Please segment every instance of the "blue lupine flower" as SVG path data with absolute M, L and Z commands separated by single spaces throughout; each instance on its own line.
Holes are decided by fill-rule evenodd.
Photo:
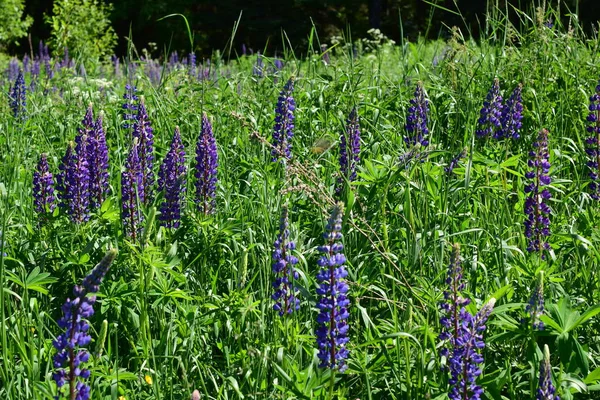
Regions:
M 161 213 L 159 217 L 164 226 L 169 227 L 178 228 L 180 224 L 181 210 L 186 188 L 186 177 L 185 154 L 179 129 L 176 126 L 170 148 L 164 159 L 159 171 L 158 190 L 164 192 L 164 197 L 160 209 Z
M 91 342 L 91 337 L 88 332 L 90 327 L 87 321 L 94 313 L 93 306 L 96 300 L 94 294 L 99 291 L 99 286 L 115 258 L 117 250 L 109 250 L 100 262 L 84 279 L 81 286 L 76 285 L 73 290 L 73 300 L 67 299 L 62 308 L 63 315 L 58 321 L 58 326 L 65 331 L 53 341 L 53 345 L 57 351 L 53 359 L 53 363 L 56 370 L 53 377 L 59 389 L 59 396 L 64 393 L 63 387 L 68 383 L 69 387 L 66 396 L 71 400 L 88 400 L 90 396 L 90 387 L 83 382 L 90 377 L 90 370 L 85 368 L 83 364 L 88 363 L 91 354 L 84 348 Z
M 319 299 L 317 307 L 320 311 L 316 321 L 320 325 L 316 330 L 316 342 L 319 350 L 318 356 L 321 361 L 320 367 L 344 372 L 347 368 L 346 359 L 350 353 L 346 347 L 349 340 L 348 335 L 349 326 L 346 320 L 349 316 L 348 310 L 350 303 L 347 294 L 349 289 L 346 279 L 348 273 L 345 267 L 346 258 L 343 253 L 342 236 L 342 228 L 343 204 L 339 202 L 334 208 L 328 221 L 324 235 L 325 245 L 319 247 L 319 251 L 323 254 L 318 261 L 320 268 L 317 278 L 319 285 L 317 292 Z
M 539 319 L 544 313 L 544 299 L 543 272 L 541 271 L 538 278 L 535 289 L 534 290 L 526 307 L 526 312 L 529 314 L 531 323 L 533 330 L 537 330 L 541 331 L 545 329 L 544 323 Z
M 57 175 L 57 188 L 60 194 L 60 204 L 61 208 L 66 209 L 72 222 L 79 224 L 89 220 L 89 174 L 87 158 L 85 156 L 85 144 L 88 140 L 84 134 L 79 142 L 76 146 L 73 142 L 69 142 L 65 155 L 59 168 L 61 172 Z
M 290 235 L 288 217 L 288 210 L 287 206 L 283 206 L 278 235 L 274 245 L 272 270 L 276 277 L 273 283 L 273 287 L 275 291 L 271 298 L 275 301 L 273 309 L 279 312 L 280 317 L 299 309 L 300 303 L 297 297 L 297 290 L 293 284 L 294 280 L 298 279 L 298 274 L 294 266 L 298 263 L 298 259 L 290 253 L 295 249 L 295 243 L 289 239 Z
M 195 200 L 200 211 L 207 215 L 215 212 L 215 206 L 218 160 L 217 145 L 210 122 L 205 114 L 203 114 L 201 132 L 196 145 L 196 162 L 195 167 L 196 189 L 196 196 Z
M 600 182 L 598 182 L 600 178 L 600 81 L 595 89 L 595 93 L 590 98 L 589 113 L 587 117 L 588 126 L 587 131 L 592 135 L 586 139 L 586 152 L 589 158 L 587 165 L 590 171 L 589 173 L 590 181 L 588 188 L 592 199 L 600 201 Z
M 93 210 L 99 208 L 106 198 L 109 188 L 109 158 L 105 132 L 103 126 L 103 118 L 101 114 L 96 120 L 88 137 L 87 144 L 87 149 L 88 165 L 90 181 L 90 208 Z
M 33 174 L 33 193 L 35 210 L 42 221 L 46 220 L 48 216 L 52 214 L 56 206 L 55 202 L 54 187 L 54 181 L 52 173 L 50 172 L 46 154 L 41 154 L 40 158 L 35 171 Z
M 342 192 L 345 182 L 352 182 L 356 180 L 357 174 L 357 166 L 360 161 L 360 129 L 358 113 L 354 106 L 348 118 L 345 131 L 340 136 L 340 148 L 339 159 L 341 176 L 337 179 L 336 192 L 338 195 Z
M 143 176 L 138 151 L 138 141 L 135 137 L 125 164 L 125 169 L 121 175 L 121 183 L 122 219 L 125 229 L 126 235 L 135 240 L 141 228 L 141 224 L 144 216 L 141 209 L 140 204 L 143 203 L 143 198 L 138 197 L 140 193 L 144 194 L 143 185 Z
M 427 99 L 421 82 L 419 82 L 416 87 L 414 94 L 414 98 L 409 101 L 411 105 L 408 110 L 408 114 L 405 128 L 408 135 L 403 138 L 409 148 L 413 147 L 418 143 L 425 148 L 429 144 L 428 137 L 429 131 L 427 126 L 429 109 Z
M 552 178 L 548 175 L 550 167 L 548 148 L 548 130 L 542 129 L 539 134 L 538 140 L 534 145 L 534 150 L 529 153 L 530 157 L 528 161 L 528 166 L 533 169 L 526 173 L 525 177 L 531 181 L 525 188 L 526 197 L 524 209 L 526 216 L 524 223 L 525 229 L 525 235 L 528 240 L 527 250 L 530 252 L 541 252 L 545 249 L 549 249 L 550 247 L 545 238 L 550 236 L 549 221 L 550 208 L 546 203 L 551 197 L 549 190 L 544 187 L 550 184 Z
M 493 135 L 495 137 L 498 131 L 502 130 L 501 118 L 503 109 L 502 98 L 500 94 L 500 88 L 499 79 L 495 77 L 494 82 L 487 95 L 486 99 L 480 112 L 480 117 L 477 122 L 478 124 L 476 134 L 478 138 L 485 139 Z
M 514 90 L 502 110 L 501 119 L 501 129 L 494 132 L 494 138 L 499 139 L 506 138 L 517 139 L 521 138 L 519 132 L 522 126 L 521 122 L 523 109 L 522 100 L 522 86 L 520 83 Z
M 551 375 L 552 371 L 552 367 L 550 361 L 550 354 L 549 349 L 547 343 L 544 346 L 544 358 L 540 362 L 539 382 L 538 389 L 536 395 L 536 400 L 560 400 L 559 396 L 555 394 L 556 390 L 553 384 Z
M 137 119 L 139 97 L 136 95 L 137 89 L 136 87 L 126 83 L 125 92 L 123 96 L 124 103 L 122 105 L 124 122 L 123 127 L 127 129 L 133 127 L 134 123 Z
M 26 92 L 27 92 L 23 75 L 22 71 L 18 69 L 18 73 L 10 92 L 10 106 L 14 117 L 24 119 L 26 110 Z
M 271 154 L 274 162 L 281 158 L 285 159 L 291 159 L 292 140 L 294 132 L 294 118 L 295 102 L 292 94 L 294 87 L 294 81 L 291 77 L 285 85 L 279 96 L 277 106 L 275 110 L 275 124 L 273 134 L 272 149 Z
M 144 193 L 138 192 L 138 197 L 146 204 L 150 204 L 153 200 L 152 195 L 152 191 L 154 183 L 154 172 L 153 168 L 154 158 L 154 140 L 153 132 L 144 101 L 142 97 L 138 106 L 138 110 L 133 130 L 133 137 L 138 139 L 139 148 L 138 149 L 141 168 L 144 183 L 140 186 Z

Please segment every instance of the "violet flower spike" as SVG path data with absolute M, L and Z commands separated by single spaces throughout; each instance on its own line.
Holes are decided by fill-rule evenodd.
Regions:
M 429 109 L 429 105 L 423 88 L 423 84 L 419 82 L 416 87 L 413 99 L 409 100 L 411 105 L 408 110 L 408 114 L 405 129 L 408 135 L 404 137 L 404 141 L 409 148 L 413 147 L 418 143 L 425 148 L 429 143 L 428 139 L 429 131 L 427 126 Z
M 538 136 L 538 140 L 534 145 L 534 150 L 529 153 L 530 157 L 528 161 L 528 166 L 532 169 L 524 175 L 531 182 L 525 186 L 526 197 L 524 208 L 526 216 L 524 223 L 525 229 L 525 233 L 528 243 L 527 250 L 530 252 L 539 252 L 544 259 L 543 250 L 548 250 L 550 247 L 546 239 L 550 234 L 550 221 L 549 217 L 551 210 L 547 203 L 551 196 L 550 192 L 545 186 L 549 185 L 551 181 L 549 174 L 550 168 L 548 146 L 548 130 L 542 129 Z
M 538 388 L 536 394 L 536 400 L 560 400 L 560 396 L 555 395 L 556 389 L 552 382 L 552 366 L 550 362 L 550 354 L 549 349 L 547 344 L 545 344 L 543 354 L 544 352 L 544 358 L 540 361 L 539 374 L 539 381 Z
M 343 203 L 338 203 L 334 208 L 328 221 L 324 235 L 325 244 L 317 249 L 323 254 L 318 261 L 320 268 L 317 278 L 319 285 L 317 292 L 319 299 L 316 307 L 320 310 L 317 320 L 319 327 L 315 330 L 317 346 L 319 350 L 318 356 L 321 361 L 320 367 L 344 372 L 347 368 L 346 359 L 350 353 L 346 347 L 349 340 L 348 335 L 349 326 L 346 320 L 349 316 L 348 310 L 350 303 L 347 294 L 349 289 L 346 279 L 348 273 L 345 267 L 346 258 L 343 253 L 342 232 Z
M 164 192 L 164 197 L 160 209 L 161 213 L 159 218 L 165 227 L 178 228 L 180 224 L 181 213 L 186 187 L 186 177 L 185 154 L 184 147 L 182 143 L 180 132 L 178 127 L 176 127 L 171 144 L 170 149 L 166 155 L 160 168 L 158 183 L 158 190 Z
M 514 90 L 502 110 L 501 119 L 501 130 L 495 132 L 493 137 L 497 139 L 508 138 L 515 140 L 520 138 L 519 132 L 522 126 L 521 120 L 522 120 L 523 107 L 522 102 L 522 86 L 520 83 Z
M 39 161 L 33 174 L 33 187 L 34 207 L 36 212 L 40 218 L 40 222 L 44 222 L 52 214 L 56 206 L 54 191 L 54 181 L 52 173 L 50 172 L 46 154 L 44 152 L 40 157 Z
M 90 377 L 90 370 L 82 367 L 90 358 L 90 354 L 85 348 L 91 341 L 91 337 L 88 332 L 90 327 L 87 321 L 94 313 L 93 306 L 96 300 L 94 294 L 99 291 L 99 286 L 115 258 L 118 251 L 113 249 L 108 251 L 101 261 L 84 279 L 81 285 L 76 285 L 73 290 L 73 300 L 68 298 L 62 307 L 63 316 L 58 320 L 58 326 L 65 331 L 53 341 L 53 345 L 57 351 L 53 358 L 53 363 L 56 370 L 53 374 L 53 378 L 58 386 L 59 396 L 64 393 L 63 387 L 68 384 L 67 398 L 71 400 L 90 400 L 90 388 L 84 381 Z
M 123 113 L 123 117 L 124 121 L 123 126 L 126 129 L 132 128 L 134 124 L 137 119 L 139 97 L 136 95 L 137 89 L 136 87 L 126 83 L 125 92 L 123 96 L 124 103 L 122 105 Z
M 138 151 L 138 142 L 135 137 L 125 164 L 125 169 L 121 175 L 121 181 L 122 219 L 126 235 L 135 241 L 141 230 L 144 217 L 141 208 L 144 199 L 139 196 L 144 193 L 143 186 L 143 176 Z
M 59 167 L 60 172 L 57 178 L 58 188 L 60 195 L 60 206 L 67 211 L 72 222 L 78 224 L 85 222 L 89 219 L 89 173 L 87 160 L 85 156 L 84 145 L 87 140 L 86 136 L 83 135 L 79 144 L 70 143 Z
M 545 325 L 540 319 L 541 316 L 544 315 L 544 296 L 543 275 L 543 271 L 540 271 L 536 284 L 535 288 L 526 307 L 526 311 L 529 315 L 531 324 L 533 330 L 542 331 L 545 329 Z
M 294 266 L 298 263 L 298 259 L 290 253 L 295 249 L 295 243 L 290 240 L 290 235 L 288 217 L 288 208 L 284 205 L 282 208 L 278 237 L 274 243 L 274 250 L 272 256 L 273 261 L 272 270 L 276 277 L 273 283 L 273 287 L 275 291 L 271 298 L 275 301 L 273 309 L 278 312 L 280 316 L 288 315 L 299 309 L 301 303 L 297 297 L 298 292 L 292 283 L 299 278 Z
M 10 105 L 12 113 L 15 118 L 25 119 L 26 107 L 26 98 L 27 90 L 26 88 L 23 74 L 21 70 L 18 70 L 18 74 L 10 91 Z
M 195 177 L 196 181 L 196 196 L 195 200 L 198 207 L 199 211 L 206 215 L 214 213 L 216 205 L 215 196 L 216 198 L 216 190 L 218 166 L 218 159 L 217 146 L 212 127 L 205 113 L 203 114 L 202 121 L 202 127 L 200 135 L 197 140 L 196 149 Z
M 360 130 L 359 119 L 356 108 L 354 107 L 348 117 L 345 131 L 340 136 L 340 150 L 339 159 L 341 176 L 338 178 L 336 188 L 336 194 L 341 194 L 344 187 L 345 182 L 352 182 L 356 180 L 357 176 L 357 166 L 360 161 Z
M 494 82 L 487 95 L 480 113 L 480 117 L 477 122 L 476 134 L 479 139 L 488 139 L 490 136 L 497 137 L 497 133 L 502 129 L 501 118 L 503 109 L 502 100 L 500 93 L 500 88 L 499 79 L 495 77 Z
M 108 150 L 105 132 L 103 126 L 103 118 L 100 114 L 94 124 L 87 141 L 87 152 L 90 181 L 90 207 L 92 210 L 99 209 L 106 198 L 109 187 L 109 165 Z
M 283 90 L 280 93 L 275 111 L 275 123 L 273 132 L 272 147 L 271 153 L 273 163 L 281 158 L 283 162 L 291 158 L 292 143 L 291 142 L 294 132 L 294 119 L 295 101 L 292 95 L 294 87 L 294 79 L 290 78 L 284 86 Z
M 138 106 L 138 111 L 134 125 L 133 132 L 133 137 L 138 139 L 139 148 L 138 149 L 143 180 L 141 187 L 144 192 L 139 194 L 140 199 L 147 205 L 153 202 L 152 191 L 154 183 L 154 173 L 153 169 L 154 157 L 154 138 L 153 133 L 143 97 Z
M 591 135 L 586 140 L 586 153 L 588 157 L 587 167 L 589 168 L 589 174 L 590 182 L 588 186 L 588 190 L 593 200 L 600 201 L 600 115 L 600 81 L 595 89 L 595 93 L 590 98 L 589 113 L 587 117 L 587 132 Z

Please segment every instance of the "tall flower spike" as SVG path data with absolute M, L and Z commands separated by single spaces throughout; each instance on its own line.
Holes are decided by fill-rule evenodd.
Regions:
M 427 126 L 429 109 L 428 102 L 423 89 L 423 85 L 420 81 L 416 87 L 414 94 L 414 98 L 409 101 L 411 105 L 408 110 L 408 114 L 405 128 L 408 135 L 403 138 L 408 147 L 412 148 L 418 143 L 425 148 L 429 143 L 428 138 L 429 131 Z
M 320 367 L 327 368 L 341 372 L 346 370 L 347 366 L 345 361 L 349 354 L 347 348 L 349 327 L 346 321 L 349 315 L 348 308 L 350 304 L 347 294 L 349 288 L 345 279 L 348 274 L 345 267 L 346 258 L 343 253 L 342 236 L 342 228 L 343 204 L 339 202 L 334 208 L 328 221 L 324 235 L 325 245 L 318 247 L 322 255 L 318 262 L 320 269 L 317 278 L 319 285 L 317 292 L 319 299 L 317 307 L 320 311 L 316 322 L 320 325 L 316 330 L 316 342 L 319 350 L 318 356 L 321 361 Z
M 345 131 L 340 136 L 340 150 L 339 159 L 341 176 L 337 179 L 336 193 L 341 194 L 346 181 L 351 182 L 357 179 L 357 166 L 360 161 L 360 130 L 359 119 L 356 107 L 354 107 L 348 117 Z
M 551 211 L 549 206 L 545 203 L 552 197 L 549 191 L 545 186 L 549 185 L 551 181 L 549 174 L 550 165 L 549 161 L 548 144 L 548 130 L 542 129 L 538 136 L 538 140 L 534 145 L 534 150 L 529 153 L 530 157 L 528 161 L 528 165 L 531 170 L 524 175 L 531 182 L 525 186 L 525 191 L 527 197 L 525 201 L 524 209 L 526 216 L 524 223 L 525 229 L 525 235 L 528 241 L 527 251 L 531 252 L 538 252 L 542 253 L 544 249 L 550 249 L 546 239 L 550 234 L 549 224 L 550 225 L 549 215 Z
M 58 326 L 65 331 L 53 341 L 53 345 L 57 351 L 53 359 L 53 363 L 56 370 L 53 377 L 59 389 L 59 396 L 65 392 L 63 388 L 68 382 L 67 398 L 71 400 L 88 400 L 90 396 L 90 388 L 84 381 L 90 377 L 90 370 L 82 367 L 89 360 L 90 354 L 85 348 L 91 341 L 91 337 L 88 332 L 90 327 L 87 321 L 94 313 L 93 306 L 96 300 L 94 294 L 99 291 L 99 286 L 115 258 L 117 250 L 109 250 L 101 261 L 84 279 L 81 285 L 76 285 L 73 290 L 73 300 L 67 299 L 62 308 L 63 315 L 58 322 Z
M 450 375 L 449 384 L 452 386 L 448 395 L 450 400 L 479 400 L 484 391 L 476 382 L 477 378 L 482 372 L 478 365 L 483 363 L 484 359 L 480 353 L 485 346 L 483 339 L 483 333 L 486 328 L 485 324 L 491 313 L 495 304 L 495 300 L 493 297 L 489 302 L 485 304 L 475 316 L 471 315 L 463 306 L 460 311 L 459 316 L 460 322 L 459 327 L 458 338 L 452 354 L 449 359 Z
M 283 90 L 280 93 L 275 111 L 275 122 L 273 134 L 272 149 L 272 157 L 273 163 L 281 158 L 286 159 L 291 159 L 292 140 L 294 132 L 294 119 L 295 101 L 292 95 L 294 87 L 294 81 L 291 77 L 284 86 Z
M 143 186 L 143 179 L 138 151 L 138 143 L 137 138 L 134 138 L 133 143 L 126 161 L 125 168 L 121 175 L 122 211 L 122 219 L 126 235 L 135 241 L 141 229 L 141 225 L 144 216 L 140 208 L 140 204 L 144 199 L 139 197 L 140 193 L 144 193 Z
M 443 315 L 440 319 L 440 323 L 442 327 L 442 331 L 439 338 L 444 341 L 448 341 L 448 345 L 442 349 L 441 354 L 446 357 L 450 355 L 454 348 L 458 346 L 461 320 L 459 316 L 461 309 L 470 303 L 470 300 L 461 296 L 460 292 L 464 290 L 465 286 L 460 256 L 460 244 L 454 244 L 447 275 L 446 282 L 447 287 L 444 293 L 444 301 L 439 305 Z
M 559 396 L 555 395 L 556 390 L 552 382 L 552 367 L 550 361 L 550 354 L 549 349 L 547 343 L 544 346 L 544 358 L 540 362 L 539 383 L 537 392 L 536 396 L 536 400 L 560 400 Z
M 122 105 L 124 122 L 123 127 L 127 129 L 133 127 L 134 123 L 137 119 L 139 97 L 136 95 L 137 89 L 136 87 L 126 83 L 125 89 L 125 93 L 123 95 L 123 99 L 124 101 Z
M 520 138 L 519 132 L 522 126 L 521 122 L 523 109 L 522 100 L 522 86 L 520 83 L 513 91 L 502 110 L 501 119 L 501 130 L 494 132 L 494 138 L 499 139 L 506 138 L 510 138 L 515 140 Z
M 84 145 L 87 141 L 87 137 L 83 135 L 79 143 L 76 145 L 72 142 L 69 143 L 67 150 L 60 166 L 59 165 L 60 172 L 57 178 L 60 195 L 60 206 L 67 210 L 72 222 L 79 224 L 89 220 L 89 173 L 87 160 L 85 157 Z
M 590 181 L 588 187 L 591 197 L 595 200 L 600 201 L 600 123 L 600 81 L 595 89 L 595 93 L 590 98 L 589 113 L 587 117 L 588 126 L 587 127 L 587 132 L 591 135 L 586 140 L 586 152 L 589 158 L 587 165 L 590 171 L 589 173 Z
M 56 206 L 54 192 L 54 182 L 52 173 L 50 172 L 46 154 L 41 154 L 40 158 L 35 171 L 33 174 L 33 193 L 35 210 L 38 214 L 41 221 L 45 221 L 48 216 L 52 214 Z
M 489 91 L 481 109 L 476 132 L 477 138 L 486 139 L 493 135 L 495 138 L 498 131 L 502 128 L 501 122 L 502 110 L 503 112 L 502 98 L 500 94 L 500 88 L 499 79 L 495 78 L 492 86 Z
M 186 188 L 186 180 L 185 153 L 181 138 L 180 131 L 176 126 L 170 148 L 164 159 L 159 171 L 158 188 L 159 191 L 164 191 L 164 197 L 160 209 L 161 213 L 159 217 L 165 227 L 178 228 L 180 224 L 181 210 Z
M 272 256 L 273 261 L 272 270 L 276 277 L 273 283 L 273 287 L 275 291 L 271 298 L 275 301 L 273 309 L 279 312 L 280 317 L 291 313 L 295 310 L 298 310 L 300 302 L 297 297 L 297 291 L 293 285 L 293 281 L 298 279 L 298 274 L 295 270 L 294 266 L 298 263 L 298 259 L 290 253 L 295 249 L 295 243 L 289 239 L 290 235 L 288 217 L 288 207 L 283 205 L 278 235 L 274 245 L 274 250 Z
M 87 152 L 90 180 L 90 205 L 91 209 L 98 209 L 102 204 L 106 197 L 109 186 L 109 165 L 108 150 L 105 132 L 103 126 L 103 118 L 100 114 L 94 124 L 87 142 Z
M 26 92 L 27 92 L 23 75 L 22 71 L 18 69 L 18 74 L 15 80 L 10 93 L 10 106 L 14 117 L 24 119 L 26 110 Z
M 526 311 L 529 315 L 533 330 L 537 330 L 541 331 L 545 329 L 544 323 L 539 319 L 544 313 L 544 296 L 543 275 L 543 271 L 540 271 L 536 284 L 535 288 L 526 307 Z
M 154 173 L 153 169 L 154 157 L 154 138 L 153 133 L 143 97 L 138 106 L 138 111 L 133 131 L 133 137 L 138 139 L 139 149 L 138 149 L 143 180 L 142 188 L 145 192 L 138 195 L 143 200 L 145 204 L 149 204 L 153 201 L 152 196 L 152 190 L 154 183 Z
M 196 203 L 200 212 L 203 212 L 205 216 L 215 211 L 215 204 L 218 162 L 217 145 L 210 122 L 205 114 L 203 114 L 201 132 L 196 145 L 196 162 L 195 167 L 196 189 Z

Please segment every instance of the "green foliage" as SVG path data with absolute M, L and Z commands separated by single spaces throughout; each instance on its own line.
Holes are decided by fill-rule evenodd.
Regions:
M 27 30 L 32 25 L 33 20 L 30 16 L 26 16 L 23 20 L 24 0 L 2 0 L 0 3 L 0 48 L 7 45 L 15 42 L 19 39 L 27 35 Z
M 117 37 L 110 23 L 109 14 L 112 9 L 112 4 L 97 0 L 56 0 L 53 6 L 52 15 L 46 18 L 46 22 L 50 25 L 52 38 L 49 42 L 55 53 L 62 53 L 67 48 L 72 57 L 85 61 L 93 61 L 113 54 L 113 50 L 117 41 Z

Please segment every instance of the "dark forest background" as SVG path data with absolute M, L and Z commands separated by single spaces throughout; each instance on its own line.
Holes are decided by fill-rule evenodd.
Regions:
M 479 0 L 240 0 L 113 0 L 112 23 L 119 37 L 116 55 L 126 55 L 128 43 L 127 37 L 131 36 L 136 47 L 140 50 L 153 41 L 161 54 L 175 50 L 186 53 L 190 51 L 190 43 L 184 21 L 181 17 L 158 20 L 166 15 L 177 13 L 186 15 L 194 35 L 194 51 L 204 57 L 218 49 L 223 50 L 231 37 L 234 24 L 242 12 L 240 23 L 235 36 L 233 49 L 239 53 L 242 45 L 271 54 L 282 50 L 283 31 L 296 50 L 303 53 L 313 22 L 321 42 L 326 42 L 331 36 L 351 33 L 354 38 L 364 37 L 369 28 L 378 28 L 388 37 L 399 42 L 402 37 L 413 39 L 420 35 L 430 38 L 446 37 L 452 26 L 459 26 L 465 35 L 470 33 L 477 38 L 485 22 L 486 9 L 496 7 L 507 12 L 512 23 L 519 25 L 519 10 L 527 11 L 530 16 L 535 8 L 544 4 L 560 10 L 560 14 L 566 19 L 567 14 L 577 14 L 584 30 L 591 33 L 600 18 L 600 0 L 543 1 Z M 34 18 L 31 34 L 32 44 L 50 37 L 50 27 L 43 22 L 44 16 L 52 13 L 53 0 L 26 0 L 26 13 Z M 23 39 L 18 47 L 11 48 L 13 54 L 29 48 L 28 39 Z

